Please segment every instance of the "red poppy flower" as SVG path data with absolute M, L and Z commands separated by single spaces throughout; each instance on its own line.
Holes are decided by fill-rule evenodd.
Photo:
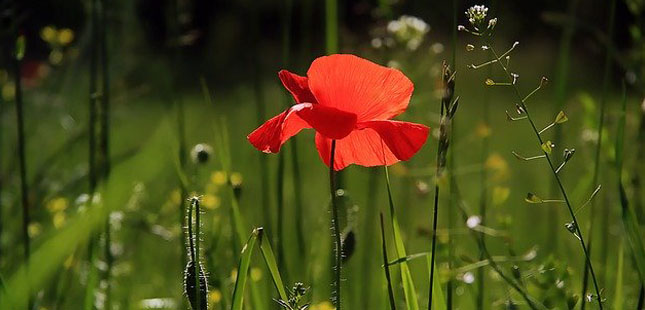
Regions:
M 420 124 L 389 120 L 403 112 L 407 108 L 413 89 L 413 84 L 405 75 L 398 70 L 381 66 L 353 55 L 339 54 L 317 58 L 311 65 L 305 78 L 285 70 L 279 71 L 279 76 L 284 86 L 292 95 L 296 103 L 287 110 L 264 123 L 247 137 L 251 144 L 259 150 L 268 153 L 277 153 L 286 141 L 303 129 L 312 128 L 316 131 L 315 142 L 321 159 L 329 166 L 332 139 L 336 139 L 336 148 L 334 162 L 334 170 L 340 170 L 352 164 L 368 166 L 390 165 L 400 161 L 409 159 L 424 145 L 430 128 Z

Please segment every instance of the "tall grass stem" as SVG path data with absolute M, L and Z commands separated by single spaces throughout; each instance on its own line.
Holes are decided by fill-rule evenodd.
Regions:
M 608 37 L 607 48 L 605 56 L 600 107 L 600 112 L 598 121 L 597 134 L 598 140 L 596 146 L 594 158 L 594 169 L 591 186 L 595 187 L 598 183 L 600 176 L 600 170 L 602 143 L 607 96 L 610 80 L 611 69 L 613 60 L 612 59 L 613 55 L 611 46 L 611 41 L 613 37 L 615 16 L 616 0 L 611 0 L 610 5 L 608 31 Z M 596 220 L 596 213 L 598 212 L 596 204 L 593 200 L 591 204 L 589 234 L 588 239 L 590 249 L 594 242 L 594 224 Z M 587 272 L 590 266 L 585 264 L 582 289 L 583 297 L 586 293 L 588 282 Z M 607 242 L 602 242 L 600 255 L 602 255 L 602 261 L 605 262 Z M 601 231 L 603 236 L 607 233 L 607 227 L 602 227 Z M 608 217 L 608 208 L 604 208 L 605 212 L 604 217 Z M 585 309 L 584 302 L 580 309 Z
M 325 20 L 326 42 L 326 52 L 328 55 L 338 53 L 338 0 L 325 0 Z
M 15 80 L 15 84 L 14 88 L 15 94 L 15 102 L 17 133 L 17 146 L 19 161 L 20 189 L 21 193 L 22 219 L 23 256 L 23 262 L 27 267 L 28 274 L 30 255 L 30 244 L 29 227 L 31 220 L 30 215 L 29 188 L 27 180 L 26 145 L 24 118 L 23 101 L 21 74 L 21 69 L 22 55 L 18 55 L 20 36 L 16 24 L 16 33 L 14 39 L 16 53 L 13 58 L 13 73 Z M 31 310 L 33 301 L 29 296 L 27 304 Z M 23 36 L 22 48 L 24 49 L 24 38 Z
M 451 159 L 449 164 L 450 178 L 450 203 L 449 201 L 450 206 L 447 211 L 448 218 L 447 223 L 447 227 L 448 231 L 452 231 L 454 223 L 453 212 L 455 204 L 454 188 L 456 180 L 454 173 L 456 166 L 456 155 L 453 148 L 449 150 Z M 452 0 L 452 5 L 453 23 L 452 28 L 451 45 L 452 55 L 451 66 L 455 71 L 457 67 L 457 38 L 458 16 L 459 0 Z M 452 277 L 447 281 L 446 288 L 446 307 L 448 310 L 452 310 L 453 306 L 453 281 Z M 448 269 L 452 272 L 454 261 L 454 242 L 452 234 L 448 234 Z M 457 135 L 456 132 L 455 123 L 453 123 L 453 130 L 451 133 L 451 138 L 454 144 Z M 433 291 L 432 286 L 429 290 Z

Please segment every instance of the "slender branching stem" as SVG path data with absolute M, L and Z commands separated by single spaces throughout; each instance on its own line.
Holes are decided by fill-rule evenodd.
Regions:
M 500 56 L 496 56 L 495 58 L 491 60 L 478 65 L 471 64 L 469 67 L 473 69 L 479 69 L 488 65 L 490 65 L 496 63 L 501 63 L 500 61 L 508 55 L 516 48 L 519 43 L 515 42 L 507 51 Z M 503 83 L 506 85 L 512 85 L 509 83 Z M 500 85 L 502 84 L 497 84 Z
M 555 126 L 556 123 L 552 123 L 548 125 L 538 132 L 539 135 L 540 133 L 540 135 L 554 126 Z
M 600 309 L 603 309 L 600 291 L 594 270 L 590 260 L 590 256 L 574 211 L 566 191 L 560 177 L 556 171 L 557 170 L 547 152 L 543 150 L 546 159 L 553 174 L 571 216 L 579 240 L 585 256 L 586 262 L 589 266 L 597 297 L 598 304 Z M 542 145 L 544 142 L 540 134 L 522 97 L 519 92 L 518 88 L 514 85 L 513 87 L 515 95 L 520 102 L 520 105 L 530 124 L 540 145 Z M 503 64 L 498 62 L 505 73 L 512 81 L 513 78 L 511 72 Z M 491 51 L 496 58 L 499 58 L 493 48 L 491 46 Z
M 529 161 L 539 159 L 545 158 L 547 156 L 545 155 L 538 155 L 530 157 L 526 157 L 521 155 L 514 151 L 512 151 L 512 153 L 517 159 L 525 161 Z
M 333 299 L 336 310 L 341 310 L 341 282 L 342 260 L 341 238 L 339 224 L 339 213 L 336 195 L 336 185 L 334 163 L 336 144 L 336 140 L 332 140 L 331 145 L 331 150 L 329 166 L 330 186 L 332 217 L 332 232 L 334 239 L 334 249 L 335 253 L 334 270 L 334 293 L 335 295 Z
M 536 92 L 540 90 L 544 84 L 542 83 L 540 83 L 534 90 L 524 97 L 522 101 L 526 102 L 529 98 L 533 96 Z
M 511 116 L 508 112 L 509 111 L 505 111 L 506 115 L 507 115 L 507 119 L 510 121 L 518 121 L 526 119 L 526 116 L 516 117 Z

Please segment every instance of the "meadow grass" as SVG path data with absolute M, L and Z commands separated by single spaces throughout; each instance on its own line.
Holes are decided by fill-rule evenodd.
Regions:
M 597 308 L 631 309 L 642 305 L 645 267 L 637 185 L 626 181 L 638 177 L 639 154 L 631 155 L 641 144 L 633 112 L 643 99 L 629 83 L 619 95 L 611 88 L 611 72 L 606 86 L 586 91 L 586 77 L 596 72 L 574 65 L 581 60 L 565 56 L 574 55 L 575 46 L 563 43 L 556 77 L 557 104 L 568 103 L 564 117 L 571 116 L 561 134 L 580 145 L 574 161 L 555 162 L 559 151 L 543 138 L 548 130 L 557 131 L 562 125 L 560 114 L 545 129 L 538 129 L 536 121 L 550 115 L 555 104 L 534 94 L 529 106 L 506 61 L 490 46 L 484 54 L 493 54 L 487 75 L 494 84 L 485 97 L 477 86 L 481 77 L 464 68 L 472 55 L 460 52 L 454 32 L 449 53 L 432 51 L 433 42 L 442 38 L 431 33 L 417 52 L 391 47 L 387 52 L 375 51 L 367 41 L 354 45 L 356 38 L 344 37 L 342 2 L 326 1 L 301 8 L 312 15 L 319 13 L 326 36 L 307 35 L 310 44 L 318 42 L 330 54 L 342 50 L 373 59 L 384 55 L 416 83 L 409 111 L 401 116 L 436 128 L 427 145 L 409 161 L 385 169 L 350 167 L 344 169 L 342 187 L 333 179 L 336 173 L 322 165 L 313 145 L 311 132 L 303 132 L 297 141 L 289 141 L 288 152 L 277 156 L 258 154 L 244 139 L 266 116 L 266 111 L 291 105 L 273 70 L 281 54 L 262 55 L 266 42 L 259 37 L 251 66 L 255 75 L 234 87 L 220 87 L 198 73 L 191 88 L 181 89 L 170 68 L 161 68 L 159 59 L 141 57 L 146 76 L 156 76 L 143 84 L 154 91 L 139 95 L 122 70 L 128 49 L 111 41 L 119 36 L 118 27 L 106 28 L 106 1 L 90 1 L 101 6 L 78 62 L 89 65 L 90 77 L 70 78 L 75 87 L 49 89 L 49 83 L 22 91 L 20 78 L 13 85 L 16 97 L 1 101 L 18 114 L 13 118 L 2 117 L 0 134 L 11 132 L 16 125 L 16 139 L 1 137 L 2 199 L 0 199 L 0 309 L 21 309 L 32 299 L 36 307 L 47 309 L 418 309 L 428 300 L 428 309 L 564 308 L 584 307 L 587 293 L 583 284 L 586 265 L 601 268 L 605 274 L 597 280 L 591 268 Z M 603 175 L 617 175 L 614 184 L 603 184 L 603 196 L 616 200 L 616 208 L 603 207 L 608 212 L 600 229 L 611 228 L 602 234 L 617 238 L 601 246 L 608 255 L 594 259 L 576 220 L 587 213 L 600 187 L 589 198 L 587 166 L 597 165 L 598 180 L 614 180 Z M 537 75 L 554 54 L 526 49 L 513 50 L 513 65 L 525 69 L 521 76 Z M 452 59 L 452 69 L 459 72 L 459 129 L 450 131 L 455 99 L 440 97 L 453 74 L 436 74 L 442 59 Z M 282 57 L 285 69 L 297 66 L 290 48 L 300 17 L 291 18 L 290 5 L 299 5 L 285 0 L 283 40 L 275 49 L 288 55 Z M 509 165 L 511 150 L 540 147 L 541 155 L 515 153 L 539 165 L 536 169 Z M 213 153 L 205 162 L 192 162 L 189 151 L 194 144 L 212 144 Z M 536 193 L 547 191 L 553 180 L 564 200 L 534 194 L 529 199 L 533 204 L 520 204 L 528 188 Z M 521 114 L 513 116 L 526 122 L 504 122 L 503 103 L 518 102 Z M 605 134 L 602 144 L 577 139 L 588 128 Z M 565 231 L 563 219 L 548 216 L 567 206 L 572 222 Z M 387 1 L 378 1 L 379 9 L 394 18 L 398 6 Z M 33 217 L 18 221 L 25 202 L 32 202 Z M 623 56 L 608 42 L 606 63 Z M 567 192 L 560 178 L 581 179 L 573 190 Z M 563 29 L 561 41 L 573 40 L 574 22 Z M 171 66 L 180 66 L 188 54 L 177 49 Z M 585 123 L 589 113 L 594 120 L 606 108 L 606 123 Z M 182 296 L 184 271 L 195 293 Z M 477 125 L 483 120 L 491 136 L 477 135 Z M 452 1 L 456 32 L 461 2 Z M 72 125 L 43 115 L 72 116 Z M 66 74 L 56 68 L 49 80 Z M 585 103 L 601 109 L 586 113 Z M 17 154 L 3 155 L 17 145 Z M 567 258 L 585 254 L 585 261 Z M 499 186 L 509 190 L 503 195 L 496 191 Z M 388 208 L 387 220 L 378 210 Z M 579 91 L 593 99 L 586 103 Z M 576 74 L 583 82 L 565 77 Z M 349 250 L 350 231 L 355 245 Z M 436 101 L 443 101 L 438 115 Z M 535 134 L 538 144 L 524 129 Z M 502 73 L 504 81 L 493 80 Z

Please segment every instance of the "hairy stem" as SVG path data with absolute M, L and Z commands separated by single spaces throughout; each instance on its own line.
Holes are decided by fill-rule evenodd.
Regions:
M 333 286 L 335 295 L 333 299 L 336 310 L 341 310 L 341 277 L 342 259 L 341 240 L 339 222 L 338 206 L 336 196 L 336 187 L 334 163 L 336 144 L 336 140 L 332 140 L 329 170 L 332 217 L 332 232 L 334 240 L 334 251 L 335 255 L 334 268 L 334 281 Z

